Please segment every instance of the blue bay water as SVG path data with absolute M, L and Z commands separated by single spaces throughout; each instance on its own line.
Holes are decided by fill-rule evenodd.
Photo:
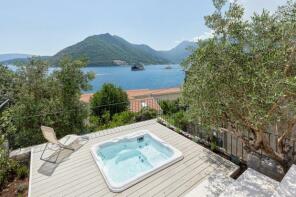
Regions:
M 141 71 L 131 71 L 130 66 L 119 66 L 121 67 L 116 66 L 108 67 L 89 67 L 82 69 L 85 71 L 92 71 L 96 73 L 96 77 L 91 83 L 93 87 L 93 92 L 101 88 L 102 84 L 107 83 L 112 83 L 126 90 L 135 89 L 143 89 L 147 88 L 150 89 L 154 89 L 174 87 L 178 87 L 183 83 L 185 75 L 183 70 L 180 65 L 171 65 L 172 69 L 165 69 L 166 65 L 149 65 L 145 66 L 145 70 Z
M 94 92 L 100 89 L 104 83 L 111 83 L 121 87 L 121 88 L 125 90 L 136 89 L 157 89 L 164 88 L 177 87 L 181 86 L 184 80 L 185 74 L 181 66 L 179 65 L 170 65 L 172 69 L 165 69 L 168 65 L 146 65 L 145 70 L 141 71 L 131 71 L 130 66 L 111 66 L 89 67 L 83 68 L 84 72 L 92 71 L 96 75 L 94 80 L 90 82 L 93 88 L 93 89 L 87 92 Z M 50 72 L 57 68 L 50 68 Z M 16 67 L 10 66 L 13 71 Z

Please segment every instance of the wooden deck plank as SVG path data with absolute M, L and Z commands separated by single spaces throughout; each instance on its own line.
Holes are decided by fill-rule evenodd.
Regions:
M 228 172 L 228 171 L 227 167 L 226 170 L 223 164 L 219 165 L 216 165 L 212 164 L 212 166 L 214 169 L 215 170 L 210 172 L 206 175 L 211 176 L 212 174 L 224 172 Z M 187 185 L 191 184 L 191 188 L 190 186 L 186 191 L 182 191 L 180 195 L 181 196 L 186 196 L 186 194 L 192 190 L 200 183 L 205 179 L 200 179 L 202 180 L 193 180 L 189 183 Z M 178 190 L 173 193 L 169 195 L 176 195 L 175 192 L 179 192 Z M 227 174 L 224 174 L 224 176 L 227 176 Z
M 160 183 L 161 183 L 162 179 L 161 178 L 165 175 L 174 177 L 178 172 L 183 170 L 189 165 L 199 161 L 200 159 L 200 155 L 197 155 L 192 148 L 189 147 L 188 152 L 184 152 L 184 159 L 169 167 L 152 176 L 150 180 L 149 179 L 145 180 L 130 188 L 123 192 L 122 191 L 122 196 L 128 195 L 129 196 L 133 194 L 134 193 L 139 193 L 138 189 L 139 190 L 145 193 L 145 191 L 149 190 Z
M 72 156 L 68 159 L 71 159 L 72 162 L 62 162 L 57 170 L 57 171 L 60 175 L 63 171 L 67 171 L 66 172 L 71 168 L 73 168 L 77 162 L 78 167 L 79 165 L 80 167 L 81 163 L 85 162 L 85 159 L 91 157 L 90 148 L 93 144 L 109 139 L 110 139 L 110 136 L 106 136 L 109 138 L 101 138 L 97 141 L 94 143 L 90 143 L 84 146 L 83 149 L 79 150 L 79 154 L 71 155 Z M 38 173 L 36 169 L 40 167 L 40 165 L 44 163 L 41 159 L 36 162 L 37 164 L 38 165 L 34 165 L 33 170 L 35 174 L 40 175 L 40 177 L 45 177 L 39 173 Z M 159 137 L 165 140 L 168 137 L 174 137 L 169 134 L 163 135 L 162 133 L 158 133 Z M 130 133 L 130 131 L 126 132 L 128 133 L 122 133 L 112 136 L 112 138 L 115 137 L 119 137 L 117 136 L 124 135 Z M 92 162 L 92 160 L 88 160 L 88 162 Z M 34 178 L 39 178 L 35 176 Z M 69 168 L 68 170 L 67 168 L 68 166 Z M 37 157 L 36 155 L 35 157 Z
M 63 188 L 60 186 L 59 188 L 55 188 L 55 191 L 58 191 L 62 189 L 69 189 L 73 190 L 72 186 L 74 186 L 74 182 L 75 183 L 80 180 L 77 178 L 73 180 L 73 177 L 77 177 L 77 175 L 82 174 L 84 173 L 82 172 L 77 172 L 80 174 L 75 173 L 78 170 L 74 169 L 74 174 L 72 173 L 71 177 L 65 176 L 63 175 L 65 174 L 61 174 L 61 176 L 59 176 L 53 177 L 57 180 L 56 181 L 63 183 L 63 185 L 67 185 L 67 188 Z M 94 165 L 94 167 L 91 173 L 85 174 L 85 176 L 89 174 L 94 175 L 96 176 L 98 169 L 93 162 L 90 163 Z M 174 139 L 176 139 L 171 135 L 165 135 L 162 139 L 166 141 L 171 138 Z M 52 189 L 53 188 L 47 185 L 46 185 L 44 189 L 43 191 L 51 191 Z M 40 183 L 44 185 L 45 185 L 42 181 L 39 182 L 35 185 L 40 187 L 38 189 L 42 189 L 42 187 L 38 186 L 41 184 L 37 184 Z M 89 171 L 90 169 L 88 168 L 86 169 L 83 170 L 85 171 Z M 104 181 L 102 177 L 101 182 L 96 183 L 98 184 Z M 182 142 L 175 142 L 177 144 Z M 81 181 L 84 180 L 82 176 Z M 184 141 L 183 144 L 185 144 Z M 89 165 L 88 162 L 87 164 Z M 90 157 L 92 157 L 91 155 Z M 71 183 L 68 183 L 69 182 Z
M 137 193 L 133 194 L 133 196 L 139 196 L 145 194 L 145 193 L 150 195 L 148 196 L 151 196 L 160 192 L 167 187 L 171 185 L 176 182 L 176 179 L 172 177 L 172 173 L 173 173 L 175 174 L 173 175 L 178 177 L 177 185 L 178 184 L 180 179 L 187 174 L 192 174 L 193 170 L 195 170 L 199 167 L 203 165 L 208 166 L 208 164 L 201 160 L 197 160 L 189 163 L 184 164 L 183 169 L 174 173 L 175 171 L 174 171 L 171 173 L 166 174 L 158 179 L 158 180 L 149 185 L 149 190 L 146 188 L 142 190 L 138 190 Z
M 33 149 L 32 160 L 32 171 L 30 179 L 30 197 L 55 196 L 137 196 L 144 194 L 149 196 L 158 195 L 179 196 L 192 189 L 194 185 L 210 173 L 215 170 L 215 164 L 219 165 L 228 172 L 232 171 L 234 168 L 232 163 L 227 163 L 227 161 L 212 153 L 208 150 L 178 134 L 159 124 L 155 120 L 151 120 L 134 124 L 123 126 L 94 133 L 87 135 L 90 139 L 88 143 L 75 152 L 66 160 L 59 165 L 51 176 L 44 176 L 37 171 L 44 162 L 39 159 L 41 153 L 43 149 L 44 145 L 39 145 Z M 156 135 L 182 152 L 184 156 L 184 159 L 153 175 L 120 193 L 114 193 L 110 191 L 106 184 L 104 179 L 94 161 L 90 152 L 91 146 L 99 142 L 137 131 L 140 130 L 148 130 Z M 224 166 L 231 166 L 228 168 Z
M 147 190 L 149 190 L 160 183 L 161 177 L 165 174 L 169 174 L 168 177 L 174 177 L 174 175 L 180 171 L 185 170 L 187 162 L 191 162 L 189 161 L 193 158 L 195 158 L 196 159 L 193 161 L 205 160 L 205 157 L 209 156 L 207 150 L 200 146 L 187 146 L 187 151 L 186 149 L 178 148 L 184 155 L 184 159 L 164 170 L 152 176 L 154 183 L 149 185 L 149 180 L 145 180 L 130 188 L 123 192 L 122 191 L 122 196 L 130 195 L 138 190 L 144 190 L 143 194 Z M 185 138 L 182 136 L 177 136 L 183 138 Z M 187 145 L 191 143 L 189 142 L 188 141 Z M 145 186 L 145 188 L 141 189 L 141 188 Z M 198 165 L 197 162 L 196 165 Z M 135 194 L 138 195 L 140 194 Z
M 87 152 L 88 150 L 87 156 L 81 157 L 83 156 L 78 157 L 79 160 L 83 160 L 81 161 L 76 163 L 73 161 L 74 163 L 67 168 L 64 167 L 64 168 L 56 173 L 57 174 L 53 179 L 55 178 L 58 179 L 61 177 L 64 177 L 64 175 L 70 172 L 70 175 L 71 173 L 76 171 L 82 167 L 88 167 L 93 164 L 95 165 L 95 163 L 94 163 L 90 152 L 88 147 Z M 34 173 L 40 175 L 40 177 L 35 177 L 33 184 L 35 181 L 38 186 L 38 182 L 42 182 L 42 180 L 47 180 L 47 176 L 41 175 L 38 172 Z M 173 137 L 168 135 L 164 137 L 162 137 L 163 140 L 172 142 L 172 141 L 168 139 L 173 138 Z M 180 143 L 182 143 L 182 141 L 180 142 L 175 142 L 177 146 Z M 74 160 L 74 158 L 70 158 L 72 159 Z M 185 144 L 184 141 L 183 144 Z M 41 180 L 40 178 L 41 176 Z
M 83 175 L 79 174 L 70 177 L 66 177 L 66 179 L 58 180 L 57 179 L 56 184 L 58 184 L 58 186 L 56 185 L 50 185 L 44 184 L 36 186 L 37 188 L 38 186 L 38 190 L 42 191 L 42 193 L 49 193 L 56 192 L 60 192 L 66 189 L 66 188 L 70 189 L 72 187 L 70 186 L 75 186 L 75 184 L 84 183 L 88 183 L 94 178 L 99 178 L 99 181 L 101 181 L 102 177 L 100 177 L 95 173 L 98 173 L 99 172 L 89 171 Z
M 176 145 L 180 148 L 184 146 L 185 147 L 187 147 L 189 151 L 190 149 L 191 148 L 187 146 L 187 142 L 182 141 L 180 142 L 181 141 L 177 142 L 176 142 L 175 146 Z M 159 175 L 157 174 L 159 173 L 155 174 L 148 178 L 140 182 L 141 183 L 145 182 L 147 180 L 149 183 L 149 179 L 154 178 L 155 180 L 155 175 Z M 128 196 L 129 194 L 122 192 L 123 197 L 124 196 Z M 174 165 L 173 165 L 169 167 L 163 170 L 163 171 L 167 169 L 171 169 L 169 168 L 176 166 Z M 139 183 L 137 184 L 135 184 L 137 185 L 130 187 L 134 189 L 135 187 L 139 185 Z M 97 192 L 98 194 L 100 193 L 101 195 L 102 191 Z M 167 140 L 166 140 L 167 142 L 169 141 Z M 193 156 L 195 156 L 194 153 Z M 177 165 L 179 163 L 178 161 Z M 182 146 L 180 146 L 181 144 Z M 191 151 L 190 153 L 192 153 Z M 118 195 L 117 193 L 116 195 Z
M 60 190 L 65 189 L 70 189 L 71 191 L 75 191 L 76 188 L 77 190 L 77 191 L 81 189 L 81 186 L 84 190 L 84 184 L 86 187 L 90 187 L 86 184 L 91 184 L 92 186 L 93 182 L 88 181 L 88 182 L 81 185 L 76 185 L 77 181 L 80 181 L 76 179 L 74 180 L 70 178 L 71 182 L 72 183 L 66 183 L 69 182 L 69 177 L 62 176 L 64 177 L 57 177 L 58 181 L 63 182 L 61 183 L 67 184 L 67 187 L 59 187 L 59 189 L 55 189 L 54 193 L 52 193 L 53 195 L 60 192 Z M 88 178 L 90 179 L 94 177 L 94 176 L 97 177 L 97 173 L 99 173 L 99 175 L 101 175 L 99 171 L 99 170 L 94 162 L 91 163 L 95 165 L 93 167 L 92 165 L 92 170 L 88 169 L 90 168 L 84 169 L 84 171 L 91 171 L 90 176 Z M 101 184 L 105 184 L 102 176 L 100 176 L 100 180 L 95 182 L 99 188 L 100 183 Z M 172 137 L 170 135 L 163 139 L 166 141 Z M 45 190 L 51 190 L 51 187 L 46 186 Z M 76 173 L 71 176 L 73 177 L 77 177 L 75 176 L 80 175 Z M 82 177 L 81 178 L 81 182 L 87 174 L 88 175 L 90 173 L 86 174 Z M 182 141 L 180 142 L 176 142 L 176 144 L 182 143 Z M 186 143 L 183 142 L 183 145 L 186 146 Z M 81 174 L 83 174 L 82 172 Z M 77 170 L 76 171 L 77 173 Z
M 194 171 L 192 171 L 192 173 L 187 174 L 179 180 L 182 183 L 178 183 L 178 185 L 175 183 L 173 183 L 170 187 L 166 187 L 165 189 L 161 191 L 164 195 L 169 196 L 167 195 L 175 196 L 179 196 L 183 193 L 185 193 L 188 189 L 192 187 L 192 185 L 200 181 L 206 177 L 209 174 L 214 171 L 214 169 L 213 167 L 208 165 L 206 163 L 198 167 L 198 169 L 194 169 Z M 181 184 L 182 184 L 182 188 L 177 186 Z

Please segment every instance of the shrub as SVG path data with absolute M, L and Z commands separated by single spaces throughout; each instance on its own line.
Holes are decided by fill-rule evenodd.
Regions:
M 146 108 L 142 108 L 141 111 L 136 114 L 135 118 L 136 122 L 143 121 L 155 118 L 157 117 L 157 111 L 154 109 L 150 109 L 152 108 L 144 107 Z
M 189 123 L 188 119 L 185 117 L 185 113 L 182 111 L 175 113 L 172 117 L 174 126 L 175 126 L 181 129 L 182 130 L 186 131 L 187 126 Z
M 112 84 L 103 84 L 102 89 L 94 94 L 91 100 L 91 107 L 93 114 L 98 116 L 101 117 L 105 112 L 109 112 L 111 117 L 115 114 L 118 113 L 122 112 L 126 110 L 129 104 L 128 98 L 126 92 L 124 91 L 119 87 L 117 87 Z
M 18 184 L 16 189 L 17 191 L 17 193 L 22 193 L 27 189 L 27 185 L 22 183 L 20 184 Z
M 0 187 L 1 189 L 6 182 L 7 180 L 7 175 L 4 170 L 5 169 L 0 169 Z
M 40 131 L 40 125 L 47 125 L 55 128 L 58 138 L 68 134 L 81 134 L 86 128 L 84 122 L 88 114 L 87 108 L 79 101 L 81 92 L 89 90 L 88 83 L 91 78 L 90 73 L 82 73 L 81 68 L 87 65 L 85 61 L 75 60 L 74 61 L 66 59 L 61 62 L 58 69 L 52 73 L 48 73 L 48 64 L 42 60 L 33 58 L 26 64 L 18 68 L 16 75 L 16 85 L 15 90 L 16 94 L 11 106 L 9 108 L 11 114 L 5 121 L 12 119 L 11 121 L 16 128 L 14 133 L 12 133 L 8 136 L 10 148 L 14 149 L 42 143 L 44 139 Z M 5 128 L 3 133 L 6 133 L 10 130 Z M 2 130 L 0 125 L 0 131 Z
M 16 170 L 18 168 L 19 164 L 15 160 L 9 159 L 4 153 L 3 155 L 3 150 L 4 149 L 0 148 L 0 188 L 1 188 L 10 180 L 15 176 Z
M 90 132 L 92 132 L 96 131 L 97 127 L 99 124 L 99 118 L 97 116 L 91 115 L 90 115 L 88 119 L 88 128 Z
M 161 101 L 160 104 L 162 111 L 163 109 L 164 118 L 171 124 L 180 129 L 185 131 L 189 122 L 187 117 L 185 117 L 186 105 L 182 104 L 179 99 L 175 100 L 169 100 Z
M 111 116 L 109 111 L 104 111 L 101 117 L 100 118 L 100 122 L 105 123 L 107 123 L 111 121 Z
M 159 103 L 162 110 L 163 110 L 163 114 L 168 115 L 168 114 L 172 114 L 177 112 L 180 111 L 179 103 L 179 99 L 175 100 L 168 100 L 160 101 L 160 103 Z
M 23 165 L 19 166 L 16 170 L 17 177 L 20 179 L 23 179 L 27 177 L 28 175 L 28 171 L 29 171 L 27 166 Z
M 112 119 L 112 122 L 116 125 L 120 126 L 126 124 L 135 122 L 135 113 L 130 111 L 125 111 L 118 114 L 115 114 Z
M 134 123 L 135 121 L 135 113 L 130 111 L 125 111 L 120 113 L 114 114 L 112 118 L 110 118 L 109 112 L 105 112 L 103 116 L 103 117 L 100 118 L 96 116 L 91 116 L 90 119 L 91 125 L 94 131 L 103 129 L 112 128 L 128 124 Z
M 216 151 L 217 146 L 215 142 L 213 140 L 210 145 L 212 147 L 210 147 L 212 151 Z

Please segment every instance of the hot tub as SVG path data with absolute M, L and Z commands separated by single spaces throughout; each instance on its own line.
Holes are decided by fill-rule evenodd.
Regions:
M 91 153 L 101 172 L 110 190 L 114 192 L 120 192 L 157 172 L 182 159 L 184 159 L 182 153 L 178 150 L 165 142 L 147 130 L 143 130 L 127 135 L 116 138 L 93 145 L 91 149 Z

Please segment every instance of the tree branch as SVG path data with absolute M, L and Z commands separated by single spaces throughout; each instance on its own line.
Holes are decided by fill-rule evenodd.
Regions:
M 284 143 L 283 143 L 285 138 L 287 138 L 287 137 L 292 131 L 292 130 L 296 124 L 296 117 L 294 117 L 294 118 L 290 120 L 287 124 L 288 125 L 287 128 L 283 134 L 279 137 L 277 141 L 280 152 L 282 154 L 284 153 L 283 148 L 284 150 Z

